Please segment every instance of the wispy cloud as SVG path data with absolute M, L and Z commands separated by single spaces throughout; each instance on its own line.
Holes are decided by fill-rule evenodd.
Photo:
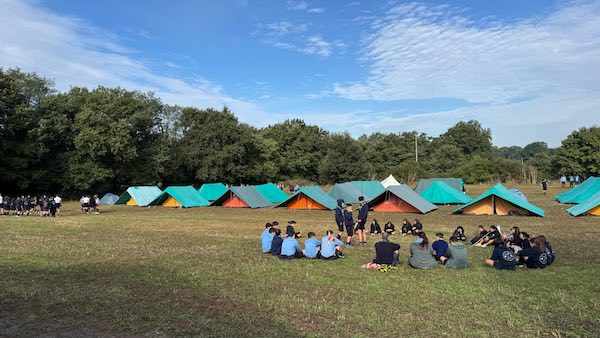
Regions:
M 345 48 L 345 44 L 338 40 L 329 41 L 325 39 L 319 34 L 308 34 L 309 27 L 312 26 L 308 23 L 293 23 L 287 20 L 281 20 L 274 22 L 255 25 L 256 30 L 253 35 L 260 38 L 263 43 L 274 47 L 303 53 L 309 55 L 318 55 L 322 57 L 329 57 L 335 49 Z
M 318 7 L 314 7 L 310 6 L 308 2 L 304 1 L 287 1 L 287 7 L 289 10 L 302 11 L 307 12 L 305 13 L 317 14 L 322 13 L 324 12 L 324 8 Z

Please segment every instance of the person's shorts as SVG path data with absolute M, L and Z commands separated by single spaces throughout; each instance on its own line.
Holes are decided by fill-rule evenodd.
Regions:
M 321 255 L 321 259 L 326 260 L 335 260 L 339 258 L 339 255 L 337 251 L 335 254 L 329 257 L 322 257 Z
M 82 206 L 84 208 L 88 208 L 89 207 L 89 203 L 83 203 Z
M 346 226 L 346 232 L 348 236 L 353 236 L 354 232 L 354 230 L 353 226 Z
M 365 223 L 360 222 L 358 223 L 357 224 L 356 230 L 357 228 L 357 230 L 361 230 L 364 231 L 365 229 Z
M 515 270 L 515 267 L 513 266 L 507 266 L 500 264 L 501 263 L 497 260 L 495 260 L 493 264 L 494 268 L 504 270 Z
M 342 223 L 338 223 L 338 230 L 339 232 L 343 232 L 344 230 L 344 224 Z
M 56 208 L 60 208 L 61 207 L 61 203 L 57 203 L 56 206 Z

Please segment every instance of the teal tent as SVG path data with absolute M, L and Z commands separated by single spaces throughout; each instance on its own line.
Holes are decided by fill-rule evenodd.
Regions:
M 155 199 L 162 193 L 161 189 L 156 186 L 132 186 L 127 189 L 114 204 L 119 205 L 146 206 Z
M 106 193 L 100 200 L 100 204 L 103 205 L 114 205 L 119 198 L 119 196 L 111 193 Z
M 290 209 L 301 209 L 324 210 L 334 210 L 337 206 L 336 200 L 324 192 L 320 186 L 304 186 L 286 200 L 276 207 L 286 207 Z
M 432 183 L 440 181 L 445 183 L 449 185 L 455 189 L 461 192 L 465 191 L 464 188 L 464 183 L 463 179 L 459 178 L 430 178 L 428 179 L 421 179 L 415 189 L 416 192 L 420 194 L 428 188 Z
M 600 191 L 599 191 L 584 202 L 574 206 L 566 210 L 572 215 L 575 216 L 585 215 L 584 214 L 600 216 Z
M 487 215 L 511 215 L 544 216 L 544 210 L 535 206 L 516 195 L 499 183 L 494 186 L 470 202 L 452 212 L 456 214 L 462 213 L 464 214 Z
M 205 183 L 200 187 L 199 192 L 202 197 L 210 202 L 214 201 L 220 197 L 228 191 L 228 188 L 222 183 Z
M 160 205 L 170 207 L 190 208 L 195 207 L 209 206 L 210 202 L 203 198 L 197 190 L 193 186 L 190 185 L 186 186 L 170 186 L 163 191 L 157 198 L 148 204 L 150 206 L 155 206 Z
M 272 206 L 273 204 L 261 195 L 259 191 L 253 186 L 236 186 L 230 188 L 227 192 L 217 199 L 210 205 L 216 206 L 220 206 L 236 208 L 263 208 Z
M 369 201 L 375 197 L 379 195 L 385 191 L 385 189 L 382 184 L 378 181 L 351 181 L 352 185 L 356 187 L 359 191 L 365 198 L 366 201 Z
M 340 183 L 334 184 L 332 188 L 328 191 L 328 195 L 336 200 L 341 198 L 346 204 L 359 203 L 358 198 L 363 195 L 361 191 L 355 185 L 350 182 L 345 183 Z M 366 195 L 364 199 L 367 199 Z
M 255 187 L 263 197 L 272 203 L 280 203 L 288 199 L 290 195 L 288 195 L 280 189 L 273 183 L 265 183 L 267 184 L 257 185 Z
M 368 203 L 369 207 L 378 212 L 397 212 L 420 213 L 425 214 L 438 208 L 437 206 L 426 200 L 405 184 L 400 184 L 402 185 L 389 186 L 384 192 L 377 196 Z
M 442 181 L 436 181 L 431 184 L 427 189 L 420 194 L 423 198 L 430 202 L 434 204 L 463 204 L 467 203 L 471 201 L 471 197 L 456 189 Z
M 596 194 L 600 189 L 600 177 L 590 177 L 579 185 L 559 195 L 555 196 L 556 200 L 564 204 L 575 204 L 582 203 L 587 200 L 592 196 Z

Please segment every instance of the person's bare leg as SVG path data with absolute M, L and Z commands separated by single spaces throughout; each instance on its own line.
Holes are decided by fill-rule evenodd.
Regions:
M 494 261 L 490 259 L 486 259 L 485 262 L 487 266 L 493 267 L 494 265 Z

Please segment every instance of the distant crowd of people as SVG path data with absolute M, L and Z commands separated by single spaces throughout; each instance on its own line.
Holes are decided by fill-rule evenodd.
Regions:
M 27 195 L 13 196 L 4 195 L 0 194 L 0 215 L 9 216 L 22 216 L 37 215 L 51 217 L 59 216 L 62 203 L 62 198 L 57 195 L 55 197 L 44 195 L 40 197 Z
M 81 208 L 82 213 L 89 214 L 95 213 L 96 214 L 100 212 L 100 199 L 97 194 L 92 196 L 88 195 L 84 195 L 80 198 L 80 202 Z
M 574 175 L 576 176 L 570 175 L 568 177 L 564 174 L 562 174 L 560 178 L 561 185 L 563 188 L 566 187 L 567 180 L 569 183 L 569 187 L 572 188 L 575 186 L 579 185 L 581 183 L 581 179 L 579 175 Z

